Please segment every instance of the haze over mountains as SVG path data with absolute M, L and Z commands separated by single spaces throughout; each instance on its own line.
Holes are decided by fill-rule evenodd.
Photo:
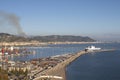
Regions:
M 68 42 L 66 41 L 71 42 L 92 42 L 97 41 L 89 37 L 78 36 L 68 35 L 55 35 L 43 36 L 39 36 L 25 37 L 14 35 L 6 33 L 0 33 L 0 42 L 21 42 L 26 41 L 24 42 L 33 41 L 48 42 Z

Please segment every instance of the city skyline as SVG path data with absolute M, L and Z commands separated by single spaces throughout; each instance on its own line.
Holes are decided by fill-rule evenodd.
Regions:
M 120 36 L 119 38 L 120 32 L 119 33 L 120 27 L 120 1 L 118 0 L 34 0 L 36 1 L 30 0 L 22 0 L 18 1 L 14 0 L 8 1 L 10 0 L 0 0 L 0 13 L 4 13 L 8 15 L 14 15 L 18 21 L 19 25 L 20 25 L 18 30 L 17 32 L 15 28 L 15 25 L 11 25 L 11 21 L 1 17 L 3 15 L 0 15 L 0 32 L 4 32 L 16 34 L 19 32 L 20 28 L 21 28 L 23 32 L 27 35 L 72 35 L 87 36 L 100 40 L 109 40 L 120 41 Z

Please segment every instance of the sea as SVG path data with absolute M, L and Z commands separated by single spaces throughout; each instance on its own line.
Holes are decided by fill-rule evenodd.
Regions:
M 27 50 L 35 52 L 33 53 L 35 54 L 31 54 L 22 56 L 16 56 L 10 57 L 10 60 L 19 61 L 28 61 L 32 59 L 40 58 L 44 58 L 52 56 L 60 55 L 65 54 L 74 54 L 80 51 L 85 49 L 88 46 L 95 45 L 93 46 L 99 47 L 103 49 L 115 49 L 115 51 L 105 52 L 97 52 L 86 54 L 83 55 L 78 58 L 70 64 L 67 66 L 66 71 L 66 76 L 67 80 L 120 80 L 120 43 L 95 43 L 93 44 L 51 44 L 47 46 L 43 47 L 24 47 L 28 49 Z

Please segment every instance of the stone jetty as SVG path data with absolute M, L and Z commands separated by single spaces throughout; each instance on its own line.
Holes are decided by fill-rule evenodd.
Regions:
M 66 80 L 66 71 L 65 73 L 66 69 L 66 65 L 67 66 L 72 62 L 79 57 L 84 54 L 90 53 L 92 52 L 87 51 L 83 51 L 85 50 L 79 52 L 75 54 L 74 54 L 69 58 L 65 60 L 60 63 L 58 63 L 55 67 L 45 70 L 39 74 L 36 75 L 36 78 L 32 79 L 35 80 L 39 80 L 44 77 L 48 78 L 52 78 L 52 80 Z M 107 50 L 92 51 L 95 52 L 99 52 L 110 51 L 114 51 L 114 49 L 106 49 Z M 59 78 L 54 78 L 54 76 L 57 76 Z M 43 75 L 43 76 L 42 77 L 42 75 Z
M 65 73 L 66 69 L 65 71 L 67 65 L 68 65 L 73 61 L 79 57 L 80 55 L 88 53 L 89 52 L 81 51 L 73 55 L 69 58 L 62 62 L 57 64 L 56 66 L 50 69 L 46 70 L 45 70 L 41 73 L 35 76 L 40 76 L 34 79 L 35 80 L 39 80 L 41 78 L 40 74 L 43 74 L 49 76 L 57 76 L 62 78 L 59 79 L 65 80 L 66 80 L 66 73 L 65 75 L 66 71 Z M 54 78 L 51 80 L 59 80 L 58 78 Z

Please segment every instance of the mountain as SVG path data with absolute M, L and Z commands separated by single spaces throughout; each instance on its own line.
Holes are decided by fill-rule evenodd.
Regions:
M 65 41 L 72 42 L 94 42 L 95 40 L 88 37 L 75 36 L 69 35 L 62 35 L 64 36 L 58 35 L 53 35 L 49 36 L 36 36 L 31 39 L 35 40 L 34 39 L 38 41 L 47 42 L 67 42 Z
M 40 36 L 26 37 L 19 36 L 6 33 L 0 33 L 0 42 L 14 42 L 14 41 L 18 42 L 22 42 L 25 41 L 23 42 L 33 41 L 48 42 L 67 42 L 65 41 L 72 42 L 94 42 L 95 40 L 89 37 L 76 36 L 68 35 L 56 35 L 44 36 Z
M 18 36 L 6 33 L 0 33 L 0 42 L 15 42 L 13 41 L 17 42 L 21 42 L 25 41 L 25 42 L 29 41 L 29 38 L 21 37 L 23 36 Z

